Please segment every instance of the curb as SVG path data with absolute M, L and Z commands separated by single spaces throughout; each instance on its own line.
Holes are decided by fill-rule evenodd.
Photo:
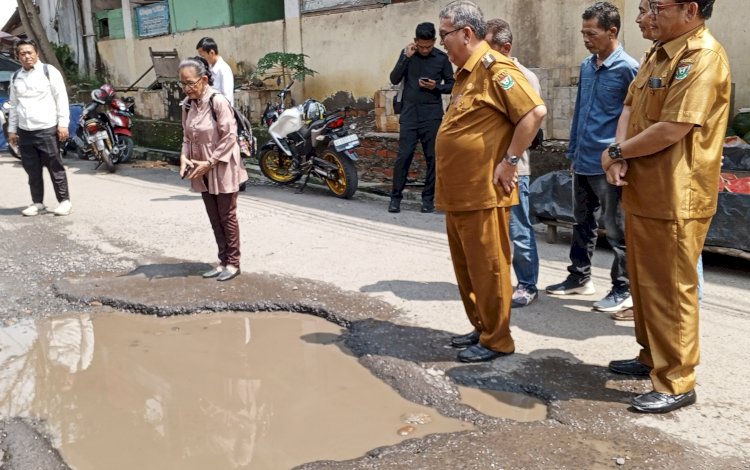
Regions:
M 135 146 L 133 156 L 133 161 L 143 160 L 148 161 L 164 161 L 172 165 L 178 165 L 180 152 L 159 149 Z M 378 201 L 390 201 L 390 185 L 382 183 L 364 182 L 360 181 L 358 187 L 356 195 L 360 197 Z M 421 192 L 422 184 L 414 183 L 408 183 L 403 193 L 403 199 L 402 203 L 409 205 L 414 204 L 421 204 Z M 256 159 L 246 160 L 245 167 L 251 179 L 271 182 L 264 177 L 261 171 Z M 325 191 L 327 191 L 327 186 L 314 178 L 311 178 L 307 186 Z

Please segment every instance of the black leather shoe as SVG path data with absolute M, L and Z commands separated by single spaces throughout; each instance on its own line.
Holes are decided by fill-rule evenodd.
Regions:
M 391 199 L 389 204 L 388 211 L 388 212 L 393 213 L 399 213 L 400 211 L 400 205 L 401 201 L 398 199 Z
M 453 336 L 451 339 L 450 343 L 452 347 L 459 348 L 465 348 L 473 345 L 478 344 L 480 336 L 480 332 L 475 330 L 465 335 Z
M 432 202 L 423 202 L 421 208 L 421 213 L 434 213 L 435 211 L 434 203 Z
M 678 395 L 673 395 L 652 391 L 645 394 L 639 395 L 631 399 L 631 405 L 638 411 L 646 413 L 667 413 L 679 408 L 696 403 L 696 392 L 692 390 Z
M 636 359 L 629 359 L 627 360 L 619 360 L 611 361 L 608 367 L 610 371 L 618 374 L 648 378 L 652 369 Z
M 490 361 L 500 357 L 508 355 L 513 353 L 505 353 L 491 350 L 479 344 L 475 344 L 458 353 L 457 357 L 460 362 L 472 363 Z

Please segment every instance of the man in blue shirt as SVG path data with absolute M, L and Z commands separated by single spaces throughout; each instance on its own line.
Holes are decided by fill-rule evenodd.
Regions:
M 629 86 L 638 71 L 638 62 L 627 54 L 619 43 L 620 16 L 616 7 L 608 2 L 598 2 L 586 9 L 583 15 L 582 33 L 585 46 L 593 54 L 582 62 L 575 111 L 571 131 L 568 157 L 572 162 L 575 222 L 570 253 L 571 264 L 568 268 L 569 275 L 565 281 L 546 287 L 547 293 L 560 295 L 575 294 L 593 295 L 596 291 L 591 278 L 591 261 L 596 243 L 598 226 L 597 217 L 600 213 L 608 241 L 614 252 L 614 259 L 611 270 L 612 288 L 603 299 L 593 304 L 595 311 L 613 312 L 632 307 L 626 264 L 623 218 L 620 203 L 620 189 L 609 184 L 601 164 L 601 154 L 615 139 L 617 124 Z

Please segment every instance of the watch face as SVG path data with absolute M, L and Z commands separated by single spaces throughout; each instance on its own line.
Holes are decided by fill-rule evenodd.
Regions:
M 608 153 L 609 157 L 613 159 L 617 159 L 621 158 L 621 150 L 619 146 L 620 145 L 613 145 L 608 148 Z

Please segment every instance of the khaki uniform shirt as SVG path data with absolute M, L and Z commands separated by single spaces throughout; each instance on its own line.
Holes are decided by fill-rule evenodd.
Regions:
M 629 184 L 623 188 L 623 207 L 632 214 L 644 217 L 675 220 L 711 217 L 716 212 L 723 143 L 728 119 L 731 84 L 729 64 L 724 49 L 705 27 L 701 26 L 672 41 L 658 46 L 646 61 L 631 85 L 625 103 L 632 107 L 626 138 L 633 137 L 657 122 L 689 123 L 696 125 L 682 140 L 653 155 L 628 160 L 629 168 L 625 179 Z
M 468 211 L 510 206 L 518 203 L 518 195 L 516 190 L 507 195 L 501 186 L 493 185 L 494 170 L 504 157 L 512 139 L 516 123 L 530 111 L 543 103 L 519 69 L 509 58 L 491 50 L 487 42 L 483 42 L 456 74 L 450 104 L 439 129 L 436 144 L 436 206 L 445 211 Z

